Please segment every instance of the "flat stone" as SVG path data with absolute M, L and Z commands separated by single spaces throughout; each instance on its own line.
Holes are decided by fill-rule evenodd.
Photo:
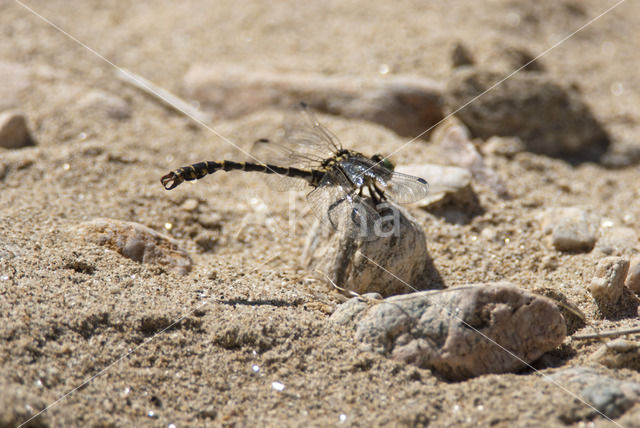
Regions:
M 599 160 L 609 147 L 610 141 L 608 134 L 575 89 L 562 86 L 552 81 L 550 77 L 540 72 L 517 73 L 497 86 L 491 87 L 504 78 L 504 73 L 486 70 L 476 67 L 464 67 L 454 72 L 447 85 L 448 103 L 452 110 L 456 110 L 487 90 L 482 96 L 455 113 L 469 128 L 474 136 L 484 139 L 494 136 L 515 136 L 520 138 L 531 152 L 553 156 L 567 156 L 582 160 Z
M 35 141 L 30 133 L 25 116 L 21 113 L 16 111 L 7 111 L 0 114 L 0 147 L 8 149 L 16 149 L 35 145 Z
M 337 230 L 318 220 L 313 225 L 307 238 L 302 256 L 302 263 L 308 270 L 319 270 L 338 286 L 360 294 L 371 293 L 379 293 L 384 296 L 407 293 L 413 291 L 412 287 L 418 290 L 441 287 L 441 284 L 432 283 L 431 274 L 434 269 L 428 253 L 424 231 L 404 209 L 394 206 L 394 214 L 393 229 L 385 230 L 386 234 L 376 236 L 377 239 L 369 240 L 355 238 L 351 230 Z
M 543 224 L 543 229 L 546 233 L 550 233 L 553 247 L 559 251 L 580 252 L 587 252 L 592 250 L 597 240 L 596 234 L 598 221 L 595 217 L 590 215 L 585 211 L 576 207 L 568 207 L 564 208 L 551 208 L 545 211 L 542 216 Z
M 416 205 L 423 208 L 427 208 L 431 206 L 444 204 L 456 206 L 460 208 L 477 205 L 477 199 L 471 187 L 472 176 L 468 169 L 450 166 L 444 166 L 432 164 L 423 164 L 419 165 L 406 165 L 396 166 L 395 171 L 423 178 L 429 182 L 429 192 L 426 198 L 416 202 Z
M 78 102 L 78 106 L 85 111 L 95 112 L 109 118 L 121 120 L 129 118 L 131 115 L 131 107 L 127 101 L 115 95 L 99 90 L 92 90 L 81 97 Z
M 591 420 L 601 413 L 609 418 L 616 419 L 640 402 L 640 383 L 630 382 L 620 380 L 604 375 L 595 369 L 586 367 L 575 367 L 573 368 L 565 369 L 549 375 L 549 379 L 572 391 L 589 405 L 577 400 L 571 400 L 570 404 L 560 409 L 561 413 L 560 417 L 562 421 L 569 424 L 581 421 Z
M 595 274 L 590 284 L 589 289 L 596 302 L 612 305 L 618 302 L 623 293 L 624 283 L 629 267 L 629 261 L 621 257 L 609 256 L 600 260 L 597 265 Z
M 443 87 L 434 81 L 414 76 L 389 76 L 382 78 L 370 78 L 327 76 L 323 75 L 257 71 L 236 67 L 196 64 L 185 75 L 185 85 L 188 95 L 198 101 L 203 108 L 209 109 L 226 118 L 234 118 L 269 108 L 290 109 L 302 100 L 315 110 L 345 117 L 365 120 L 381 124 L 403 136 L 414 137 L 444 118 L 443 108 L 444 104 Z
M 172 238 L 157 232 L 141 224 L 105 218 L 100 218 L 82 223 L 73 229 L 77 237 L 114 250 L 123 256 L 140 263 L 158 265 L 182 275 L 186 274 L 191 270 L 192 261 L 187 252 L 180 248 L 177 242 Z
M 356 322 L 356 339 L 362 350 L 376 352 L 424 368 L 428 368 L 449 379 L 460 380 L 484 374 L 511 372 L 522 368 L 561 344 L 566 334 L 565 322 L 554 302 L 549 299 L 525 291 L 508 283 L 495 283 L 436 291 L 428 291 L 388 298 L 379 304 L 369 305 L 363 312 L 361 305 L 352 305 L 353 318 Z M 341 319 L 349 319 L 343 314 Z

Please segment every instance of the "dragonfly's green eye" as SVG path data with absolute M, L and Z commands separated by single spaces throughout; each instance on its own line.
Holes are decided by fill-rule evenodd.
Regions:
M 371 157 L 371 160 L 377 163 L 378 163 L 387 169 L 391 171 L 395 170 L 394 169 L 394 164 L 388 159 L 379 154 L 376 154 Z

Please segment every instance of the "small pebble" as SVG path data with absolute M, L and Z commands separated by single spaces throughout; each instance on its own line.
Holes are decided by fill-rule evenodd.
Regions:
M 631 259 L 628 273 L 626 278 L 625 285 L 631 290 L 637 294 L 640 294 L 640 256 L 636 256 Z
M 185 200 L 180 207 L 183 210 L 189 212 L 195 211 L 198 208 L 199 202 L 197 199 L 190 198 L 186 200 Z
M 0 147 L 8 149 L 16 149 L 35 145 L 35 141 L 29 131 L 25 117 L 22 113 L 15 111 L 8 111 L 0 114 Z
M 543 228 L 546 233 L 551 233 L 551 241 L 554 248 L 559 251 L 576 252 L 587 252 L 592 250 L 597 240 L 596 233 L 596 228 L 597 220 L 582 209 L 575 207 L 568 207 L 566 208 L 551 208 L 544 212 L 543 217 Z
M 272 388 L 275 390 L 280 392 L 284 390 L 285 388 L 284 384 L 283 384 L 279 382 L 276 381 L 272 382 Z
M 620 257 L 610 256 L 600 260 L 597 265 L 595 275 L 590 283 L 589 290 L 596 301 L 600 303 L 611 304 L 615 304 L 619 300 L 623 293 L 624 281 L 629 268 L 629 260 Z

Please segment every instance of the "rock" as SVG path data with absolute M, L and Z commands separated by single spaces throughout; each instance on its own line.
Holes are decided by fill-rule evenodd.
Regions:
M 616 304 L 622 296 L 625 278 L 629 268 L 629 261 L 623 258 L 611 256 L 602 259 L 598 262 L 595 275 L 590 284 L 589 290 L 594 298 L 599 304 L 612 305 Z
M 529 151 L 550 156 L 569 156 L 579 160 L 598 160 L 608 149 L 610 141 L 606 131 L 593 115 L 576 90 L 563 87 L 551 81 L 549 77 L 539 72 L 517 73 L 493 88 L 494 84 L 505 78 L 504 74 L 475 67 L 460 69 L 453 74 L 447 85 L 448 104 L 454 112 L 487 90 L 483 95 L 455 113 L 469 128 L 474 136 L 484 139 L 494 136 L 517 136 L 523 141 Z
M 345 325 L 349 324 L 355 326 L 356 322 L 369 306 L 371 302 L 380 301 L 383 297 L 378 293 L 368 293 L 359 297 L 350 299 L 342 304 L 339 305 L 329 319 L 336 324 Z
M 370 306 L 357 322 L 356 339 L 363 350 L 376 352 L 424 368 L 429 368 L 448 379 L 459 380 L 489 373 L 503 373 L 518 370 L 561 344 L 566 334 L 565 323 L 556 305 L 550 299 L 527 292 L 507 283 L 497 283 L 391 297 L 376 305 Z
M 252 71 L 237 67 L 225 67 L 198 64 L 191 67 L 185 77 L 185 84 L 188 95 L 198 101 L 202 107 L 214 110 L 220 117 L 233 118 L 269 108 L 289 109 L 303 101 L 316 110 L 349 118 L 368 120 L 386 126 L 400 135 L 414 137 L 420 134 L 443 118 L 444 97 L 441 85 L 424 78 L 405 76 L 391 76 L 380 78 L 341 77 L 307 74 L 276 73 Z
M 0 113 L 0 147 L 8 149 L 16 149 L 35 145 L 35 141 L 29 131 L 25 117 L 22 113 L 15 111 L 8 111 L 6 112 Z
M 551 238 L 552 244 L 556 250 L 574 252 L 587 252 L 592 250 L 596 242 L 596 231 L 597 219 L 590 215 L 585 211 L 576 207 L 567 207 L 565 208 L 551 208 L 545 211 L 543 215 L 543 230 L 547 233 L 551 233 Z
M 318 219 L 311 229 L 306 241 L 301 263 L 309 270 L 319 270 L 337 285 L 345 289 L 361 294 L 373 292 L 386 296 L 411 292 L 415 289 L 437 288 L 441 286 L 431 273 L 435 270 L 427 252 L 426 239 L 423 229 L 401 208 L 392 205 L 394 218 L 392 229 L 384 228 L 385 233 L 373 240 L 355 239 L 351 230 L 335 230 Z M 388 217 L 388 212 L 380 217 Z
M 487 166 L 482 155 L 478 151 L 475 145 L 470 139 L 469 130 L 458 120 L 454 118 L 449 118 L 435 129 L 431 139 L 433 143 L 450 162 L 461 167 L 468 169 L 471 173 L 475 181 L 489 187 L 499 196 L 504 199 L 509 199 L 509 194 L 505 184 L 498 174 L 491 168 Z
M 495 136 L 490 138 L 483 144 L 482 149 L 483 153 L 495 156 L 502 156 L 510 159 L 516 155 L 526 150 L 524 143 L 518 137 L 501 137 Z
M 423 164 L 419 165 L 404 165 L 396 167 L 395 170 L 402 173 L 424 178 L 429 182 L 429 192 L 426 198 L 416 202 L 417 206 L 424 208 L 432 207 L 443 204 L 456 206 L 460 208 L 469 207 L 477 208 L 478 201 L 476 196 L 471 187 L 471 173 L 466 169 L 457 167 L 436 165 L 432 164 Z
M 617 421 L 620 426 L 627 428 L 640 428 L 640 404 L 636 404 L 632 409 L 628 411 Z
M 563 422 L 570 424 L 585 420 L 591 420 L 601 413 L 612 419 L 618 418 L 640 401 L 640 384 L 635 382 L 626 382 L 602 374 L 593 368 L 581 367 L 576 367 L 562 370 L 548 376 L 549 380 L 575 393 L 582 400 L 571 400 L 570 404 L 561 410 L 560 418 Z
M 625 281 L 625 285 L 636 294 L 640 294 L 640 256 L 636 256 L 631 259 L 627 276 Z
M 109 248 L 130 259 L 140 263 L 159 265 L 182 275 L 186 274 L 191 270 L 192 261 L 188 254 L 178 246 L 177 241 L 165 235 L 159 233 L 141 224 L 105 218 L 101 218 L 82 223 L 74 228 L 75 234 L 80 238 Z
M 77 105 L 82 109 L 89 112 L 95 112 L 109 118 L 121 120 L 129 118 L 131 115 L 131 108 L 128 102 L 121 98 L 112 94 L 99 90 L 92 90 L 81 97 Z
M 633 228 L 625 227 L 611 227 L 609 228 L 601 228 L 601 233 L 596 246 L 597 249 L 607 255 L 617 255 L 628 254 L 634 251 L 638 248 L 638 236 Z
M 452 51 L 451 56 L 452 67 L 455 68 L 473 65 L 474 61 L 473 56 L 467 46 L 460 42 L 457 42 Z
M 640 343 L 622 339 L 616 339 L 601 346 L 596 352 L 591 355 L 590 359 L 599 363 L 609 368 L 625 368 L 640 371 Z

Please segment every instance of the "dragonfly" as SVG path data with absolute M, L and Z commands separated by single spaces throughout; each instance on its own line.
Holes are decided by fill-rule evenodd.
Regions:
M 344 148 L 338 138 L 318 121 L 316 117 L 306 104 L 301 102 L 298 113 L 285 120 L 285 135 L 281 142 L 275 143 L 267 139 L 259 139 L 254 144 L 254 154 L 267 153 L 268 162 L 204 161 L 175 169 L 162 177 L 161 182 L 166 190 L 173 189 L 185 181 L 194 181 L 219 171 L 233 171 L 258 172 L 271 175 L 276 180 L 269 180 L 271 187 L 277 190 L 299 190 L 305 187 L 313 189 L 305 196 L 313 211 L 322 222 L 337 230 L 346 231 L 354 237 L 367 240 L 377 239 L 376 228 L 383 220 L 381 214 L 393 207 L 389 202 L 404 204 L 420 201 L 428 194 L 429 186 L 425 179 L 393 171 L 395 166 L 390 160 L 379 154 L 368 157 L 359 152 Z

